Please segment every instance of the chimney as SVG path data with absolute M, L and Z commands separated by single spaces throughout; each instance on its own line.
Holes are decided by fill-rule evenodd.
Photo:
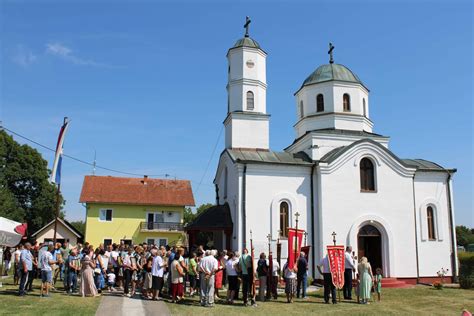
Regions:
M 142 182 L 145 186 L 147 184 L 148 176 L 146 175 L 144 175 Z

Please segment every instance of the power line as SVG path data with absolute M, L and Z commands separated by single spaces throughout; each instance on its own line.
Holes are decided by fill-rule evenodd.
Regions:
M 208 169 L 213 158 L 221 136 L 223 129 L 224 126 L 222 125 L 218 136 L 212 152 L 207 164 L 207 165 L 196 190 L 196 194 L 198 193 L 201 185 L 205 176 L 206 176 Z
M 144 175 L 142 174 L 134 173 L 122 171 L 98 165 L 94 163 L 91 163 L 81 159 L 65 154 L 63 154 L 63 156 L 83 164 L 94 167 L 98 169 L 100 169 L 116 173 L 128 175 L 138 176 L 142 177 Z M 22 135 L 5 127 L 6 126 L 0 126 L 0 130 L 3 129 L 9 132 L 14 135 L 30 142 L 38 146 L 50 151 L 55 152 L 55 149 L 52 148 L 42 144 L 32 139 Z M 165 177 L 171 176 L 168 174 L 153 174 L 147 176 L 154 177 L 160 177 L 167 176 Z

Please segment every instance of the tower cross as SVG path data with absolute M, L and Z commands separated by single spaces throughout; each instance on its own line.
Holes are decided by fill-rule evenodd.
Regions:
M 333 56 L 333 51 L 335 47 L 332 43 L 329 43 L 329 49 L 328 53 L 330 56 L 330 64 L 334 63 Z
M 245 37 L 249 37 L 249 26 L 251 22 L 250 18 L 248 17 L 250 16 L 246 16 L 246 21 L 244 25 L 245 30 L 246 29 L 245 33 Z

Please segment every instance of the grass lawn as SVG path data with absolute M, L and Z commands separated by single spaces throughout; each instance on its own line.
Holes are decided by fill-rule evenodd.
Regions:
M 310 300 L 297 300 L 292 304 L 287 304 L 284 297 L 280 296 L 278 301 L 259 303 L 257 307 L 243 307 L 239 301 L 232 306 L 217 303 L 214 308 L 199 307 L 198 298 L 179 304 L 166 303 L 173 315 L 237 315 L 247 314 L 256 315 L 297 315 L 312 314 L 325 315 L 338 313 L 348 315 L 460 315 L 464 308 L 474 312 L 474 290 L 450 289 L 438 290 L 424 286 L 418 286 L 410 289 L 383 289 L 382 302 L 372 302 L 368 305 L 359 305 L 354 302 L 344 301 L 336 305 L 323 303 L 322 290 L 310 295 Z
M 0 280 L 4 284 L 0 289 L 0 315 L 70 315 L 94 315 L 100 302 L 100 298 L 83 298 L 77 295 L 66 295 L 63 291 L 52 292 L 50 298 L 40 298 L 40 280 L 35 280 L 33 284 L 33 292 L 23 297 L 18 297 L 18 286 L 13 286 L 13 278 L 8 278 Z M 58 281 L 58 288 L 62 282 Z

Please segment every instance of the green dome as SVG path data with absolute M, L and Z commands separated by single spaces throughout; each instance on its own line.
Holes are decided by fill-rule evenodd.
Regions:
M 261 49 L 260 45 L 253 39 L 249 37 L 245 37 L 238 40 L 237 41 L 232 48 L 245 47 L 249 47 L 254 48 Z
M 335 80 L 340 81 L 350 82 L 357 83 L 364 85 L 357 76 L 349 69 L 343 65 L 331 63 L 319 66 L 313 73 L 309 75 L 303 83 L 302 87 L 305 86 L 317 83 Z

